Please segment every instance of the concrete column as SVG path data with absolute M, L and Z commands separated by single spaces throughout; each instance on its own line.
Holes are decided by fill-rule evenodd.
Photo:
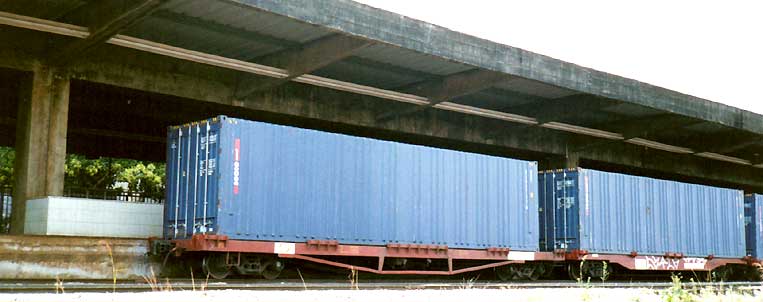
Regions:
M 13 234 L 22 234 L 24 230 L 24 218 L 27 200 L 47 196 L 59 196 L 63 194 L 64 174 L 70 83 L 69 78 L 61 75 L 55 69 L 45 66 L 37 66 L 32 74 L 22 80 L 17 118 L 15 174 L 15 181 L 10 231 Z

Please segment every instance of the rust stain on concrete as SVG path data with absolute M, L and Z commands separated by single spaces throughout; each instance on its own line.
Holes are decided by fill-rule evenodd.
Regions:
M 0 279 L 111 279 L 115 277 L 119 279 L 141 279 L 145 276 L 151 277 L 153 271 L 158 277 L 159 269 L 157 263 L 151 261 L 148 256 L 148 241 L 143 239 L 103 238 L 57 236 L 0 236 Z

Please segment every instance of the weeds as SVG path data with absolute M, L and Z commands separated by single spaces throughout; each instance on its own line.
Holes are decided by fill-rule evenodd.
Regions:
M 193 269 L 191 268 L 189 268 L 191 277 L 192 285 L 192 290 L 195 291 L 196 291 L 195 280 L 193 272 Z
M 210 274 L 207 274 L 206 277 L 204 284 L 202 284 L 200 290 L 202 291 L 206 291 L 208 287 L 208 285 Z
M 463 279 L 462 283 L 459 288 L 460 289 L 470 289 L 474 288 L 474 286 L 479 277 L 479 275 L 477 276 L 475 276 L 468 279 Z
M 576 279 L 579 287 L 583 288 L 583 291 L 581 295 L 581 300 L 585 302 L 591 301 L 592 297 L 590 292 L 591 286 L 591 280 L 590 276 L 586 278 L 585 282 L 583 281 L 585 261 L 586 261 L 585 255 L 582 260 L 579 264 L 578 271 L 579 273 Z
M 161 285 L 160 285 L 152 267 L 149 267 L 150 271 L 150 276 L 143 276 L 144 281 L 150 286 L 152 291 L 157 291 L 161 289 Z
M 353 289 L 357 290 L 359 289 L 358 285 L 359 273 L 354 267 L 352 267 L 348 276 L 348 277 L 350 284 L 350 288 Z
M 117 270 L 116 268 L 112 249 L 108 241 L 103 241 L 106 248 L 109 256 L 112 269 L 112 279 L 113 283 L 112 290 L 114 292 L 116 292 L 117 274 Z
M 672 286 L 662 293 L 661 297 L 663 301 L 668 302 L 684 302 L 697 301 L 696 296 L 691 293 L 684 288 L 681 279 L 680 275 L 671 275 L 672 282 Z
M 150 267 L 150 276 L 143 276 L 144 281 L 149 285 L 152 291 L 173 291 L 172 286 L 168 278 L 165 278 L 164 284 L 162 284 L 161 280 L 157 278 L 154 271 L 152 267 Z
M 57 276 L 56 275 L 56 280 L 55 287 L 57 295 L 59 293 L 64 294 L 65 292 L 63 284 L 63 280 L 62 280 Z
M 302 282 L 304 290 L 307 290 L 307 287 L 304 279 L 302 275 L 300 270 L 298 268 L 296 269 L 299 276 Z
M 608 280 L 610 274 L 609 270 L 608 263 L 607 261 L 602 261 L 602 275 L 600 278 L 602 282 Z

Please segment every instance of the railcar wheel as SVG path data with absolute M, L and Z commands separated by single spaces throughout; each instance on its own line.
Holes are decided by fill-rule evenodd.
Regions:
M 580 264 L 576 263 L 571 263 L 573 264 L 568 264 L 567 269 L 568 275 L 571 280 L 576 281 L 583 281 L 582 278 L 581 269 Z
M 264 263 L 262 272 L 261 273 L 262 277 L 268 280 L 273 280 L 277 278 L 284 269 L 284 263 L 278 259 L 268 260 L 268 261 Z
M 231 271 L 231 267 L 227 263 L 226 254 L 214 253 L 208 255 L 203 258 L 202 263 L 202 269 L 205 275 L 210 276 L 215 279 L 225 279 L 230 275 Z
M 752 265 L 752 280 L 759 281 L 763 280 L 763 266 L 760 265 L 762 264 L 756 263 Z

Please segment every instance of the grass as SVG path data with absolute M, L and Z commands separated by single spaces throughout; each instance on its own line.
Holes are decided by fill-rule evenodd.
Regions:
M 463 279 L 462 283 L 459 287 L 459 289 L 473 289 L 475 284 L 479 277 L 479 275 L 478 275 L 468 279 Z
M 763 301 L 760 296 L 762 294 L 760 290 L 756 290 L 748 292 L 739 291 L 727 286 L 722 282 L 715 286 L 699 287 L 693 278 L 690 279 L 691 287 L 687 288 L 682 281 L 680 275 L 671 275 L 672 286 L 659 293 L 661 300 L 667 302 L 691 302 L 714 301 Z
M 302 283 L 304 291 L 305 290 L 307 290 L 306 282 L 305 281 L 302 275 L 300 270 L 299 269 L 298 267 L 297 269 L 296 269 Z
M 62 280 L 57 276 L 56 275 L 56 280 L 55 287 L 57 295 L 59 293 L 64 294 L 65 292 L 63 284 L 63 280 Z
M 357 269 L 351 267 L 349 276 L 348 277 L 350 284 L 350 288 L 353 289 L 358 290 L 359 288 L 358 284 L 359 278 L 359 273 Z
M 112 249 L 108 241 L 104 241 L 104 244 L 108 252 L 109 257 L 112 269 L 112 282 L 113 280 L 112 287 L 112 292 L 116 292 L 117 274 L 117 270 L 115 264 L 113 253 Z
M 675 274 L 671 276 L 672 282 L 672 286 L 661 293 L 661 297 L 663 301 L 668 302 L 685 302 L 696 301 L 695 295 L 686 290 L 683 285 L 680 276 Z

